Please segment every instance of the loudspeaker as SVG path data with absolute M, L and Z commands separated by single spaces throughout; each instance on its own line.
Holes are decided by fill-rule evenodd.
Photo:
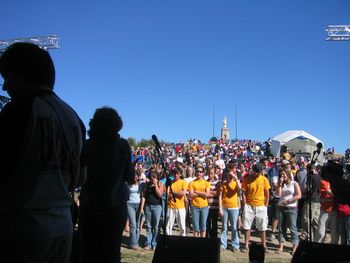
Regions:
M 324 262 L 340 263 L 350 262 L 350 246 L 343 245 L 329 244 L 318 243 L 305 241 L 301 241 L 292 259 L 291 263 L 320 263 Z
M 219 263 L 220 261 L 220 238 L 200 238 L 192 237 L 170 236 L 161 236 L 155 250 L 152 263 L 177 263 L 181 262 L 184 263 L 188 262 L 195 263 L 204 263 L 202 262 Z

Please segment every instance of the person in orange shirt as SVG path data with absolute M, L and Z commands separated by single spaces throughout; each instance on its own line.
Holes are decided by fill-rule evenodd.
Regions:
M 234 252 L 239 250 L 239 238 L 237 228 L 237 224 L 239 213 L 239 195 L 241 188 L 241 184 L 234 170 L 229 170 L 227 176 L 227 180 L 221 186 L 219 190 L 219 215 L 223 217 L 223 222 L 221 236 L 221 249 L 227 249 L 227 239 L 228 237 L 227 233 L 228 219 L 230 222 L 231 229 L 232 235 L 232 246 L 231 250 Z
M 189 183 L 189 191 L 191 199 L 191 211 L 192 215 L 193 233 L 194 237 L 206 237 L 206 223 L 209 209 L 208 206 L 208 198 L 210 194 L 210 187 L 211 189 L 210 183 L 203 178 L 204 170 L 202 166 L 199 166 L 196 171 L 196 179 Z
M 320 207 L 319 224 L 315 236 L 315 242 L 319 242 L 323 243 L 326 232 L 326 227 L 329 223 L 331 239 L 330 243 L 334 244 L 338 244 L 339 238 L 337 226 L 338 225 L 337 220 L 337 211 L 333 199 L 333 194 L 330 185 L 329 181 L 323 178 L 320 182 L 320 201 L 321 205 Z
M 270 185 L 267 178 L 262 174 L 263 170 L 263 166 L 257 163 L 253 165 L 250 174 L 244 178 L 243 177 L 242 190 L 243 194 L 242 198 L 243 216 L 243 227 L 246 231 L 245 232 L 245 247 L 241 249 L 245 254 L 248 250 L 248 249 L 252 224 L 255 218 L 256 221 L 256 226 L 260 232 L 260 236 L 261 240 L 266 252 L 267 252 L 265 231 L 267 230 L 268 220 L 267 209 L 269 201 L 269 193 Z
M 168 209 L 167 216 L 166 235 L 172 235 L 172 230 L 175 220 L 175 218 L 179 227 L 180 235 L 182 236 L 186 236 L 186 218 L 185 197 L 187 189 L 187 182 L 180 178 L 183 172 L 181 168 L 177 167 L 173 169 L 174 180 L 171 185 L 168 189 L 167 194 L 168 192 Z

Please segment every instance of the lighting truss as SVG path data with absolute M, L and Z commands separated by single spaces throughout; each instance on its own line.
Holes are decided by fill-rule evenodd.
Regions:
M 32 43 L 37 45 L 46 50 L 51 49 L 58 49 L 59 47 L 58 41 L 59 39 L 56 35 L 53 35 L 49 36 L 43 36 L 24 38 L 14 39 L 4 40 L 0 40 L 0 53 L 13 43 L 22 42 Z
M 328 33 L 328 37 L 325 39 L 328 41 L 350 41 L 350 25 L 329 25 L 327 29 L 326 30 Z
M 10 98 L 3 96 L 0 95 L 0 112 L 1 110 L 5 104 L 9 102 L 10 100 Z

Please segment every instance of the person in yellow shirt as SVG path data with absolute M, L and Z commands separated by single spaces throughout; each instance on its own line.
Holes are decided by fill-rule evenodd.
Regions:
M 267 178 L 262 174 L 263 170 L 263 166 L 258 163 L 253 165 L 250 174 L 243 179 L 242 187 L 243 197 L 242 195 L 243 218 L 243 227 L 245 230 L 245 245 L 243 249 L 242 247 L 242 252 L 247 252 L 250 238 L 251 228 L 254 218 L 256 221 L 256 226 L 260 232 L 260 236 L 261 240 L 266 252 L 268 252 L 266 245 L 266 237 L 265 232 L 267 228 L 268 222 L 268 218 L 267 209 L 269 201 L 269 193 L 270 185 Z
M 204 170 L 202 166 L 199 166 L 196 171 L 196 179 L 189 183 L 189 191 L 191 199 L 191 211 L 192 215 L 193 233 L 194 237 L 206 237 L 206 223 L 209 209 L 208 206 L 208 198 L 210 194 L 210 187 L 211 189 L 210 183 L 203 178 Z
M 227 181 L 223 182 L 219 190 L 219 215 L 223 217 L 223 222 L 221 236 L 221 249 L 227 249 L 227 244 L 228 232 L 227 228 L 228 224 L 228 219 L 230 222 L 231 231 L 232 235 L 232 243 L 231 241 L 232 246 L 231 251 L 235 252 L 239 250 L 239 238 L 237 228 L 237 224 L 239 213 L 239 195 L 241 188 L 241 183 L 237 177 L 236 170 L 228 170 L 227 173 Z
M 174 179 L 171 184 L 167 191 L 168 195 L 168 209 L 167 216 L 166 235 L 172 235 L 172 231 L 175 219 L 179 227 L 179 231 L 181 236 L 186 236 L 186 213 L 185 202 L 187 187 L 187 182 L 181 179 L 183 172 L 182 168 L 177 167 L 173 169 Z

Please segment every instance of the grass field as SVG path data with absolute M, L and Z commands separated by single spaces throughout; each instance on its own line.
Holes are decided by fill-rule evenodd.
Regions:
M 137 251 L 124 248 L 122 248 L 122 262 L 129 263 L 151 263 L 153 258 L 153 251 L 145 251 L 141 249 Z M 248 263 L 248 255 L 240 252 L 235 253 L 227 251 L 221 251 L 220 256 L 220 263 Z M 286 253 L 280 254 L 275 254 L 273 250 L 270 254 L 265 255 L 265 263 L 275 263 L 279 262 L 284 263 L 291 262 L 292 255 Z M 178 263 L 186 263 L 184 256 L 184 261 Z M 177 253 L 181 253 L 178 250 Z

